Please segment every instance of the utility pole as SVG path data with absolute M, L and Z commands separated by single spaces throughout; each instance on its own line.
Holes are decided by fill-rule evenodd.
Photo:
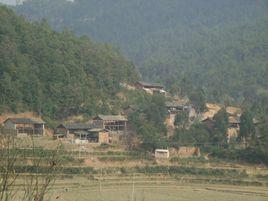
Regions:
M 100 201 L 102 201 L 102 182 L 101 184 L 102 180 L 101 182 L 102 178 L 102 167 L 101 169 L 101 174 L 99 180 L 99 189 Z
M 79 155 L 78 157 L 80 160 L 81 156 L 81 141 L 79 144 Z
M 135 189 L 135 174 L 133 174 L 133 176 L 132 181 L 133 179 L 132 186 L 132 192 L 131 201 L 134 201 Z

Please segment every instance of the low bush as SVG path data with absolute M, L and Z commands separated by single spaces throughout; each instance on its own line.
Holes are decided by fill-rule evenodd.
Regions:
M 207 147 L 204 151 L 208 152 L 213 157 L 221 159 L 236 161 L 241 162 L 245 162 L 252 163 L 256 164 L 263 163 L 268 165 L 268 156 L 264 155 L 260 152 L 255 149 L 248 147 L 250 148 L 243 149 L 239 149 L 231 148 L 227 149 L 215 147 Z
M 146 167 L 137 167 L 137 172 L 142 173 L 148 174 L 153 173 L 159 173 L 178 174 L 183 174 L 198 175 L 202 175 L 207 176 L 205 175 L 216 176 L 221 176 L 240 177 L 247 177 L 247 175 L 245 171 L 240 171 L 233 169 L 211 169 L 201 168 L 187 167 L 167 166 L 156 166 L 152 167 L 148 166 Z

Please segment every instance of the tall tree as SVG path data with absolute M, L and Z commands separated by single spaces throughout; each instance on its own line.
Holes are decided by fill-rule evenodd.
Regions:
M 184 129 L 189 121 L 189 111 L 185 110 L 186 111 L 182 111 L 177 114 L 175 119 L 175 123 L 173 123 L 177 126 L 182 126 Z
M 214 142 L 217 143 L 221 144 L 225 142 L 226 141 L 226 137 L 228 126 L 228 115 L 225 108 L 223 108 L 214 116 L 215 124 Z
M 204 91 L 200 88 L 198 89 L 197 89 L 191 92 L 190 96 L 189 97 L 194 107 L 199 113 L 204 111 L 205 109 L 205 105 L 206 101 Z
M 245 141 L 246 146 L 247 148 L 250 141 L 251 140 L 255 140 L 255 127 L 253 122 L 253 118 L 251 113 L 250 111 L 246 109 L 243 113 L 240 118 L 240 133 L 239 137 L 240 139 Z
M 267 118 L 263 121 L 259 127 L 259 131 L 258 136 L 259 140 L 258 140 L 259 142 L 256 148 L 260 150 L 261 153 L 265 156 L 266 156 L 266 157 L 268 161 L 268 117 L 265 117 Z

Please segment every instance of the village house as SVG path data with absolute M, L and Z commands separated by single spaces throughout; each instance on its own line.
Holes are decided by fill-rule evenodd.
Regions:
M 39 119 L 25 118 L 9 118 L 5 120 L 3 124 L 6 131 L 16 131 L 14 132 L 18 135 L 43 135 L 45 132 L 45 122 Z
M 227 131 L 226 136 L 228 143 L 233 138 L 237 138 L 239 133 L 240 127 L 240 117 L 242 112 L 240 108 L 236 107 L 232 107 L 228 106 L 230 107 L 226 107 L 226 111 L 228 115 L 228 127 Z M 214 117 L 221 109 L 223 106 L 213 103 L 206 103 L 206 109 L 207 109 L 201 116 L 201 122 L 205 124 L 211 129 L 215 126 L 215 122 Z
M 109 135 L 109 131 L 104 129 L 93 128 L 86 131 L 80 131 L 74 132 L 74 139 L 75 143 L 79 144 L 82 143 L 84 144 L 89 143 L 94 143 L 101 144 L 106 143 L 106 144 L 110 143 Z
M 240 128 L 240 117 L 234 116 L 229 116 L 228 119 L 229 124 L 229 128 L 235 128 L 239 130 Z
M 60 125 L 56 127 L 54 134 L 57 138 L 66 138 L 64 137 L 72 138 L 74 137 L 75 133 L 80 132 L 87 132 L 90 128 L 91 130 L 92 125 L 87 123 L 69 123 L 67 124 L 60 124 Z
M 126 131 L 127 127 L 127 125 L 128 121 L 126 117 L 121 115 L 99 115 L 93 119 L 93 123 L 95 126 L 96 127 L 109 130 L 109 131 L 124 132 Z
M 112 142 L 109 136 L 109 131 L 105 129 L 97 128 L 93 128 L 89 130 L 88 131 L 87 139 L 92 143 L 93 142 L 101 144 L 106 143 L 104 144 L 112 143 Z
M 182 111 L 187 111 L 185 110 L 189 111 L 191 108 L 191 106 L 187 103 L 190 103 L 186 100 L 182 99 L 183 100 L 169 101 L 168 101 L 164 104 L 166 104 L 166 106 L 168 113 L 175 113 L 175 114 Z
M 222 107 L 220 105 L 213 103 L 206 103 L 206 111 L 202 113 L 201 118 L 201 122 L 204 122 L 208 120 L 208 119 L 212 120 L 216 114 L 220 111 Z
M 242 113 L 242 112 L 241 108 L 228 106 L 227 108 L 226 106 L 226 111 L 228 114 L 228 115 L 232 116 L 236 116 L 240 117 Z
M 214 103 L 206 103 L 206 106 L 207 110 L 211 111 L 215 111 L 215 113 L 219 112 L 221 110 L 222 106 L 218 104 Z
M 96 128 L 94 124 L 84 123 L 70 123 L 68 124 L 60 124 L 55 130 L 55 134 L 53 135 L 57 138 L 69 138 L 73 140 L 78 143 L 98 143 L 100 144 L 105 143 L 109 143 L 109 131 L 105 129 L 101 128 Z
M 144 82 L 139 81 L 141 82 L 137 82 L 135 85 L 136 89 L 141 89 L 145 91 L 150 94 L 157 94 L 155 93 L 164 94 L 165 96 L 166 92 L 167 91 L 165 91 L 163 86 L 159 84 L 156 84 Z

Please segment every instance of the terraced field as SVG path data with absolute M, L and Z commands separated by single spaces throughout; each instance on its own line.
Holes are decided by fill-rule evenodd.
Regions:
M 126 201 L 130 200 L 141 201 L 192 201 L 196 200 L 201 201 L 237 201 L 241 200 L 246 201 L 264 201 L 268 200 L 268 187 L 239 186 L 195 183 L 184 182 L 184 179 L 178 180 L 173 177 L 161 175 L 148 176 L 140 175 L 136 175 L 134 179 L 130 176 L 120 177 L 115 177 L 107 176 L 98 181 L 91 178 L 74 177 L 73 179 L 64 180 L 56 184 L 52 191 L 50 193 L 51 200 L 78 201 L 97 201 L 101 200 L 106 201 Z
M 241 201 L 264 201 L 268 200 L 268 169 L 264 166 L 260 166 L 220 161 L 216 161 L 212 159 L 207 160 L 200 158 L 194 158 L 174 160 L 157 161 L 150 155 L 146 156 L 139 153 L 125 151 L 113 148 L 107 150 L 88 148 L 82 152 L 77 145 L 64 144 L 64 149 L 58 154 L 62 161 L 62 167 L 55 172 L 56 181 L 52 188 L 48 192 L 47 200 L 82 201 L 189 201 Z M 40 144 L 43 149 L 36 149 L 36 155 L 32 156 L 27 147 L 19 150 L 20 155 L 27 161 L 31 161 L 33 158 L 42 156 L 49 153 L 50 149 L 45 145 L 56 141 L 47 140 L 42 144 L 43 138 Z M 22 191 L 24 181 L 21 177 L 34 173 L 34 169 L 28 168 L 28 172 L 25 171 L 23 160 L 20 160 L 16 172 L 20 173 L 20 177 L 16 183 L 16 187 L 18 192 Z M 45 168 L 37 170 L 41 177 L 46 172 Z M 18 196 L 17 201 L 22 200 Z

